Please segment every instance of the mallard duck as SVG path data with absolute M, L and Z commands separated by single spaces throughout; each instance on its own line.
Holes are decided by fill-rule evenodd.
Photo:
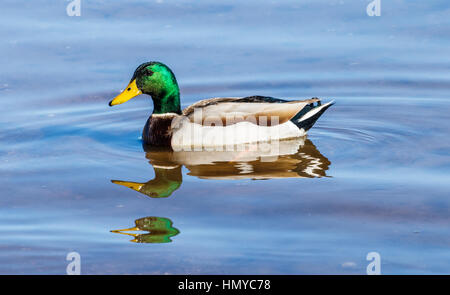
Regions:
M 153 112 L 145 124 L 142 136 L 144 145 L 181 149 L 195 147 L 193 149 L 220 146 L 227 146 L 245 143 L 295 138 L 304 136 L 322 114 L 335 102 L 332 101 L 322 105 L 319 98 L 291 101 L 265 96 L 253 96 L 237 98 L 232 97 L 212 98 L 199 101 L 182 110 L 180 106 L 180 92 L 175 76 L 169 67 L 160 62 L 148 62 L 140 65 L 135 71 L 127 87 L 108 104 L 112 106 L 121 104 L 141 94 L 147 94 L 151 96 L 154 105 Z

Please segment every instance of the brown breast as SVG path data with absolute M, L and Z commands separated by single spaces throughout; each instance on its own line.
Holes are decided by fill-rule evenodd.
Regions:
M 143 131 L 142 137 L 145 145 L 165 147 L 171 147 L 172 129 L 171 127 L 173 119 L 179 115 L 173 114 L 152 114 L 147 121 Z

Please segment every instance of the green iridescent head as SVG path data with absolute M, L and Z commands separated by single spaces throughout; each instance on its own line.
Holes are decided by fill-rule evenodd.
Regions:
M 164 113 L 174 113 L 181 114 L 179 88 L 175 76 L 168 66 L 159 62 L 148 62 L 140 65 L 135 71 L 128 86 L 116 97 L 108 104 L 111 106 L 123 103 L 141 94 L 147 94 L 152 97 L 154 104 L 154 109 L 153 113 L 161 114 Z

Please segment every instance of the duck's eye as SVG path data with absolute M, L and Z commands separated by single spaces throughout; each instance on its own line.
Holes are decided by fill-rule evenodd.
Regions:
M 128 91 L 132 90 L 131 89 L 130 86 L 127 90 Z
M 150 69 L 146 69 L 146 75 L 148 76 L 152 76 L 154 72 L 151 70 Z

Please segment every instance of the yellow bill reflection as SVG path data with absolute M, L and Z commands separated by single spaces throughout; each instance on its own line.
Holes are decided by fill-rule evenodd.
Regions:
M 172 242 L 171 238 L 177 235 L 180 231 L 176 228 L 172 227 L 173 223 L 170 219 L 162 217 L 146 217 L 135 220 L 135 227 L 123 229 L 115 230 L 111 230 L 111 232 L 126 235 L 133 237 L 130 241 L 136 243 L 167 243 Z M 147 233 L 129 233 L 131 232 L 135 232 L 138 231 L 143 231 Z

